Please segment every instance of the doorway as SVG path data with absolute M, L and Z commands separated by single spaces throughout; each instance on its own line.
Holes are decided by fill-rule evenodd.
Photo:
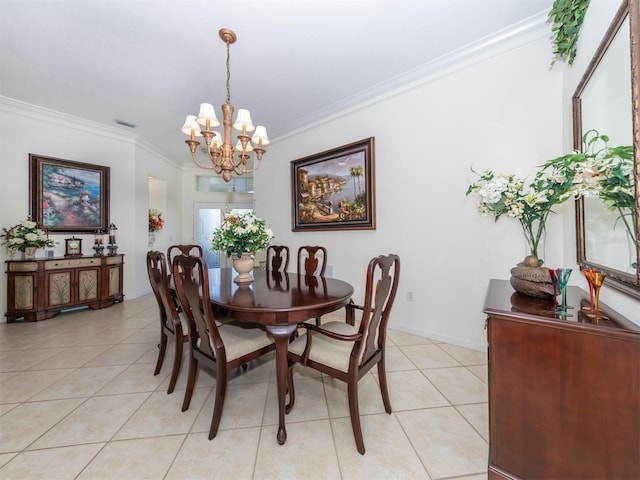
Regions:
M 203 250 L 203 255 L 209 268 L 225 268 L 231 266 L 231 259 L 227 257 L 225 253 L 220 251 L 210 251 L 210 245 L 209 240 L 211 235 L 214 230 L 222 225 L 225 212 L 235 210 L 239 215 L 253 210 L 253 205 L 250 203 L 233 203 L 229 204 L 217 203 L 194 203 L 194 237 Z

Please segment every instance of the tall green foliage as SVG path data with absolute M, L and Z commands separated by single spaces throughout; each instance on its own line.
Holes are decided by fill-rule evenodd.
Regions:
M 554 0 L 553 6 L 549 13 L 549 18 L 552 23 L 552 27 L 554 50 L 554 56 L 551 64 L 552 68 L 556 61 L 568 61 L 569 65 L 572 65 L 576 55 L 579 34 L 590 0 Z

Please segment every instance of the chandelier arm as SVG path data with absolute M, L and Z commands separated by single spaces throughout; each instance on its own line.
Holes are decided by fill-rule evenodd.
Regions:
M 239 175 L 248 174 L 255 172 L 258 168 L 259 167 L 254 167 L 253 169 L 249 170 L 247 170 L 243 168 L 236 167 L 235 169 L 234 167 L 234 172 Z
M 242 164 L 241 159 L 240 159 L 238 164 L 234 164 L 234 169 L 235 173 L 239 175 L 248 174 L 255 172 L 259 167 L 261 162 L 257 159 L 254 168 L 250 169 L 246 169 L 245 167 L 241 166 Z
M 206 166 L 199 163 L 197 159 L 197 156 L 195 152 L 192 152 L 192 159 L 195 164 L 202 169 L 212 170 L 216 169 L 214 165 L 210 166 Z
M 208 155 L 211 162 L 215 168 L 216 173 L 220 173 L 222 170 L 221 166 L 223 162 L 221 148 L 214 148 L 209 146 L 207 150 Z

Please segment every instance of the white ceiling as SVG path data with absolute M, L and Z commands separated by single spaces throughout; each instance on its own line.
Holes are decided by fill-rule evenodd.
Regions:
M 191 160 L 180 129 L 187 113 L 197 114 L 199 102 L 213 103 L 220 119 L 220 106 L 225 100 L 225 45 L 217 35 L 222 26 L 235 30 L 239 40 L 231 46 L 231 103 L 237 108 L 249 108 L 255 124 L 264 124 L 273 139 L 322 115 L 328 110 L 358 97 L 454 51 L 533 16 L 546 13 L 554 0 L 112 0 L 0 0 L 0 95 L 112 126 L 117 118 L 136 125 L 135 131 L 178 165 Z

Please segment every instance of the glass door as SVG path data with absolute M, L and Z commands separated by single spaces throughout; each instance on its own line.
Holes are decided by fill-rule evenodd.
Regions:
M 231 266 L 231 259 L 227 257 L 225 253 L 220 251 L 210 251 L 210 245 L 209 240 L 213 231 L 221 225 L 224 220 L 224 215 L 227 210 L 234 210 L 240 214 L 242 214 L 253 210 L 252 205 L 247 203 L 223 204 L 219 203 L 194 203 L 194 237 L 203 250 L 203 255 L 209 268 L 225 268 Z

